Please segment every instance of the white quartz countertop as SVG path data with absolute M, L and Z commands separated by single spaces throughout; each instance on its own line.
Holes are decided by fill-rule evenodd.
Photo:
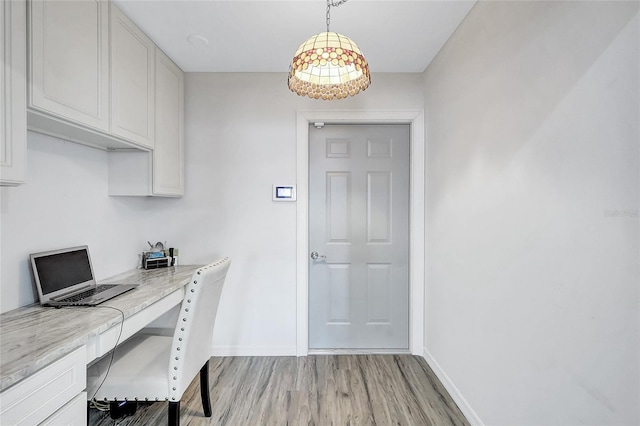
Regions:
M 123 310 L 126 319 L 164 297 L 185 286 L 192 274 L 200 265 L 183 265 L 152 270 L 133 270 L 102 281 L 100 283 L 140 284 L 137 288 L 95 307 L 68 307 L 59 309 L 37 305 L 29 305 L 0 315 L 0 392 L 88 342 L 91 337 L 95 336 L 120 323 L 122 319 L 121 313 L 116 310 L 102 307 L 109 306 Z

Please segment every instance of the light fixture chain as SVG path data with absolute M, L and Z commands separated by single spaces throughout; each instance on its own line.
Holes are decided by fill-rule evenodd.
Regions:
M 326 21 L 327 32 L 330 32 L 330 7 L 336 7 L 341 5 L 347 2 L 349 0 L 341 0 L 335 1 L 331 0 L 327 0 Z

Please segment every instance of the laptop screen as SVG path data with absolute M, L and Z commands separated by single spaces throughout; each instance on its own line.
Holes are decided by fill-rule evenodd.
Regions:
M 30 255 L 34 276 L 41 301 L 44 302 L 50 298 L 77 289 L 73 287 L 80 287 L 94 284 L 92 269 L 88 250 L 87 246 L 83 246 L 34 254 Z

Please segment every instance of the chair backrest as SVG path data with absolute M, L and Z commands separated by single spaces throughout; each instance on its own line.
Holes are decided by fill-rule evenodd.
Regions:
M 221 294 L 227 271 L 231 262 L 229 258 L 225 258 L 200 268 L 194 272 L 190 281 L 185 288 L 185 296 L 180 309 L 174 334 L 169 365 L 169 393 L 170 401 L 178 401 L 190 383 L 205 363 L 210 359 L 212 352 L 212 338 L 215 319 Z

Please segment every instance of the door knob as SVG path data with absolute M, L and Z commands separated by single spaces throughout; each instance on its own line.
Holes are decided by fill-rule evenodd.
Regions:
M 326 259 L 326 256 L 324 255 L 320 255 L 317 251 L 313 251 L 310 255 L 311 259 L 316 260 L 320 258 L 325 259 Z

